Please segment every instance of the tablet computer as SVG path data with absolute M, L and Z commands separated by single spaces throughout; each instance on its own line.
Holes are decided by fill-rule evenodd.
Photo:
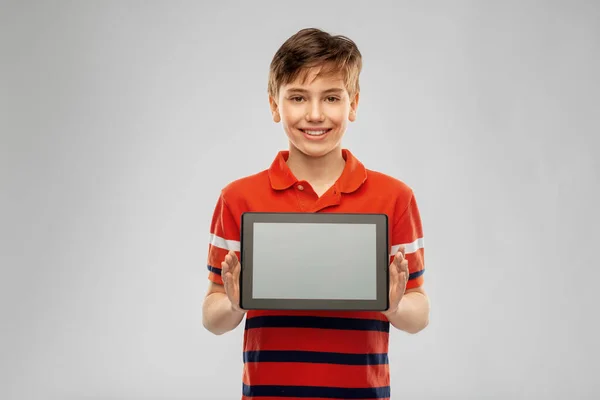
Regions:
M 241 218 L 241 237 L 240 308 L 248 310 L 337 310 L 360 311 L 383 311 L 388 308 L 389 278 L 388 217 L 384 214 L 296 213 L 245 212 Z

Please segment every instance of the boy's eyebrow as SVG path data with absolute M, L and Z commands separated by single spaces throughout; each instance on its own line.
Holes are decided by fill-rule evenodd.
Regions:
M 332 88 L 324 91 L 321 93 L 334 93 L 338 94 L 343 93 L 345 89 L 341 88 Z M 302 88 L 293 87 L 286 90 L 287 92 L 291 92 L 308 93 L 308 91 L 307 90 Z

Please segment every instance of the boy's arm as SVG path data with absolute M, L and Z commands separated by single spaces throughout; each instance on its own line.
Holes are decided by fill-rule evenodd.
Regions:
M 222 192 L 214 210 L 210 228 L 210 242 L 208 248 L 208 258 L 207 262 L 209 286 L 202 305 L 202 316 L 203 326 L 213 334 L 220 335 L 236 328 L 243 319 L 244 312 L 233 305 L 234 300 L 239 302 L 239 280 L 240 266 L 238 260 L 240 248 L 240 232 L 237 220 L 226 202 Z M 228 266 L 227 260 L 232 263 Z M 223 281 L 228 277 L 227 282 Z
M 395 307 L 383 313 L 393 326 L 398 329 L 412 334 L 417 333 L 426 328 L 429 322 L 430 306 L 430 301 L 423 287 L 424 279 L 424 252 L 423 229 L 420 214 L 414 194 L 411 192 L 409 203 L 403 205 L 399 202 L 392 232 L 391 245 L 391 268 L 395 267 L 397 262 L 394 258 L 399 250 L 401 251 L 407 267 L 405 271 L 405 281 L 397 282 L 399 293 L 392 294 L 396 300 Z M 401 279 L 402 274 L 396 273 L 391 279 Z M 401 296 L 398 304 L 397 295 Z
M 225 290 L 224 286 L 210 281 L 208 291 L 204 301 L 202 309 L 203 317 L 203 325 L 207 330 L 216 335 L 220 335 L 233 330 L 240 324 L 244 316 L 244 312 L 236 310 L 233 306 Z
M 426 328 L 429 322 L 430 303 L 427 295 L 422 287 L 407 289 L 401 300 L 397 309 L 391 313 L 384 313 L 394 327 L 408 333 L 415 334 Z

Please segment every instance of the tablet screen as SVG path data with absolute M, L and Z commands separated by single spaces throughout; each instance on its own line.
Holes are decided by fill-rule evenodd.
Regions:
M 253 229 L 253 254 L 252 299 L 320 299 L 343 300 L 375 300 L 377 296 L 377 241 L 376 225 L 361 223 L 269 223 L 255 222 Z

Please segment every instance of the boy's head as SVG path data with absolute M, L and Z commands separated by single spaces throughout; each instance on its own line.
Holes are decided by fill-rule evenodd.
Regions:
M 288 39 L 277 51 L 271 63 L 268 86 L 269 100 L 274 121 L 281 122 L 293 148 L 311 157 L 320 157 L 339 147 L 347 125 L 347 121 L 355 121 L 359 95 L 359 77 L 362 67 L 362 57 L 354 42 L 343 36 L 333 36 L 318 29 L 303 29 Z

